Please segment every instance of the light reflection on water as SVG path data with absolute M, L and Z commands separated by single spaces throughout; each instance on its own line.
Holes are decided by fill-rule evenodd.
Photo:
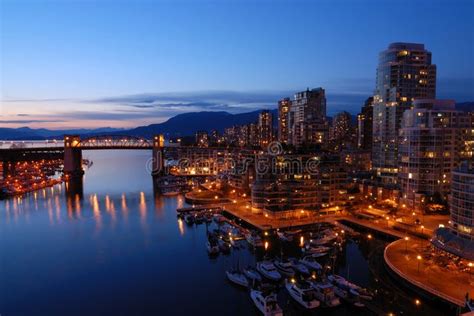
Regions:
M 0 202 L 0 283 L 0 314 L 5 315 L 50 315 L 145 314 L 174 315 L 193 314 L 224 315 L 257 315 L 246 291 L 230 285 L 225 278 L 225 270 L 236 266 L 238 260 L 241 265 L 253 264 L 256 259 L 247 248 L 233 251 L 231 255 L 210 259 L 205 251 L 206 229 L 204 224 L 190 227 L 176 217 L 176 208 L 186 206 L 183 196 L 161 197 L 153 194 L 151 177 L 144 168 L 151 152 L 143 151 L 122 152 L 99 151 L 83 155 L 95 161 L 93 167 L 85 172 L 83 200 L 77 195 L 67 198 L 65 185 L 45 189 L 23 197 L 17 197 Z M 364 285 L 370 283 L 367 261 L 367 245 L 349 244 L 340 273 L 349 274 Z M 319 311 L 318 314 L 353 315 L 353 311 L 344 307 L 333 311 Z M 302 314 L 297 310 L 290 310 L 291 315 Z

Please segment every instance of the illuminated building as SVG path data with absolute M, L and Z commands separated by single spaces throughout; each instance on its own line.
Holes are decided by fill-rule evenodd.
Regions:
M 373 97 L 369 97 L 365 102 L 365 103 L 357 117 L 358 121 L 357 134 L 357 144 L 359 149 L 366 150 L 372 150 L 373 130 Z
M 338 156 L 323 155 L 319 156 L 307 155 L 285 155 L 273 156 L 265 153 L 259 157 L 270 163 L 271 167 L 267 168 L 264 172 L 257 170 L 255 180 L 251 187 L 252 206 L 255 210 L 272 212 L 275 217 L 284 216 L 288 213 L 300 210 L 311 211 L 345 204 L 347 197 L 347 173 L 342 166 Z M 309 169 L 309 162 L 314 162 L 315 158 L 319 162 Z
M 289 113 L 291 105 L 291 100 L 288 98 L 284 98 L 278 102 L 278 141 L 282 143 L 288 143 L 289 135 Z
M 260 145 L 262 148 L 266 148 L 273 140 L 273 117 L 269 110 L 263 110 L 259 115 L 259 120 L 258 124 L 259 130 L 259 139 Z
M 196 132 L 196 142 L 197 146 L 202 147 L 208 147 L 209 145 L 209 136 L 207 132 L 205 131 L 200 131 Z
M 220 145 L 222 141 L 221 136 L 220 136 L 218 131 L 214 129 L 210 131 L 209 139 L 210 143 L 214 145 Z
M 290 133 L 289 142 L 297 147 L 308 145 L 323 144 L 328 138 L 329 127 L 326 118 L 326 105 L 325 90 L 322 88 L 317 88 L 296 93 L 291 105 L 289 115 L 289 119 Z
M 401 202 L 410 208 L 421 209 L 428 199 L 436 195 L 445 199 L 450 190 L 451 171 L 459 164 L 461 150 L 463 146 L 463 130 L 470 126 L 470 118 L 466 113 L 455 110 L 455 102 L 451 100 L 427 100 L 419 99 L 414 101 L 413 108 L 404 112 L 400 133 L 399 158 L 399 182 L 402 195 Z
M 353 147 L 354 139 L 354 131 L 352 123 L 352 116 L 348 112 L 344 111 L 339 113 L 334 116 L 330 131 L 330 139 L 333 144 L 335 148 L 340 149 L 340 148 Z
M 469 260 L 474 260 L 474 165 L 472 160 L 470 161 L 465 161 L 456 169 L 452 173 L 452 180 L 450 202 L 450 227 L 440 227 L 435 233 L 435 237 L 431 240 L 434 245 L 442 249 L 463 257 Z
M 398 157 L 399 130 L 403 112 L 409 108 L 415 99 L 434 99 L 436 95 L 436 65 L 431 63 L 431 52 L 427 51 L 423 44 L 405 43 L 394 43 L 389 45 L 388 49 L 380 53 L 376 81 L 376 87 L 374 95 L 373 130 L 373 165 L 379 178 L 385 183 L 397 183 Z

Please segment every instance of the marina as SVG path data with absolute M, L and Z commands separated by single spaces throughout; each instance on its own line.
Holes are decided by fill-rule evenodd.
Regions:
M 308 282 L 319 304 L 313 311 L 318 315 L 379 315 L 388 313 L 410 315 L 422 312 L 435 316 L 456 314 L 456 309 L 401 286 L 387 273 L 383 258 L 383 250 L 394 238 L 383 234 L 365 230 L 348 222 L 320 221 L 311 225 L 259 230 L 248 222 L 214 206 L 193 206 L 186 203 L 182 194 L 171 196 L 155 195 L 142 167 L 147 158 L 146 154 L 130 152 L 110 164 L 110 152 L 104 151 L 88 155 L 95 164 L 88 170 L 83 200 L 70 200 L 63 196 L 64 184 L 59 184 L 39 195 L 30 194 L 1 202 L 1 219 L 6 238 L 0 242 L 6 256 L 10 258 L 3 267 L 6 278 L 0 287 L 9 286 L 1 306 L 6 313 L 14 309 L 23 314 L 30 314 L 39 307 L 50 315 L 68 314 L 79 306 L 82 314 L 97 315 L 112 292 L 115 304 L 108 304 L 107 313 L 146 313 L 189 314 L 198 309 L 207 314 L 258 315 L 262 309 L 270 314 L 299 315 L 307 312 L 290 294 L 286 286 L 293 279 L 298 283 Z M 67 280 L 63 271 L 55 269 L 59 265 L 68 268 L 67 276 L 94 275 L 95 279 L 82 278 L 81 282 L 67 282 L 76 295 L 65 293 L 60 285 Z M 329 279 L 337 275 L 370 293 L 372 300 L 363 297 L 360 291 L 343 287 Z M 136 174 L 125 174 L 131 181 L 124 184 L 113 170 L 122 169 L 123 164 L 131 165 Z M 264 262 L 269 275 L 275 275 L 273 268 L 280 274 L 279 282 L 260 274 L 257 264 Z M 30 225 L 48 229 L 41 237 L 24 239 L 18 236 L 31 236 Z M 46 304 L 52 296 L 65 303 L 60 306 Z M 15 249 L 41 249 L 26 256 Z M 320 295 L 327 290 L 327 297 L 339 298 L 340 305 Z M 201 293 L 192 287 L 197 284 L 207 289 Z M 305 257 L 314 263 L 312 267 L 303 263 Z M 130 297 L 130 292 L 140 293 L 139 299 Z M 193 297 L 185 304 L 181 303 L 182 297 Z M 53 249 L 45 246 L 52 243 L 56 244 Z M 141 256 L 132 255 L 140 250 Z M 68 251 L 73 246 L 76 252 Z
M 233 231 L 232 238 L 240 240 L 239 244 L 233 244 L 232 252 L 241 251 L 242 245 L 263 259 L 240 269 L 240 258 L 238 258 L 238 268 L 233 268 L 225 272 L 227 278 L 242 289 L 253 291 L 262 291 L 270 295 L 282 296 L 284 292 L 295 301 L 296 305 L 308 310 L 318 309 L 340 311 L 340 306 L 350 307 L 355 313 L 380 315 L 386 307 L 377 302 L 382 299 L 379 295 L 381 290 L 377 288 L 367 288 L 341 276 L 336 268 L 346 244 L 356 241 L 373 242 L 376 237 L 370 234 L 363 234 L 352 227 L 338 221 L 329 223 L 323 222 L 302 226 L 285 231 L 279 230 L 258 230 L 247 222 L 238 220 L 230 214 L 222 210 L 214 209 L 214 218 L 219 218 L 208 227 L 206 223 L 206 231 L 210 229 L 211 225 L 224 226 L 224 230 L 213 228 L 215 232 L 222 232 L 225 237 L 229 230 Z M 279 303 L 285 314 L 295 306 Z M 446 313 L 453 312 L 457 309 L 447 303 L 443 308 Z M 381 271 L 390 283 L 393 281 L 383 266 Z M 205 207 L 198 211 L 189 211 L 194 213 L 209 212 Z M 352 226 L 361 224 L 358 222 L 344 221 Z M 396 233 L 386 235 L 389 240 L 396 237 Z M 380 234 L 384 234 L 383 230 L 374 230 Z M 179 209 L 178 216 L 182 216 L 182 209 Z M 439 301 L 436 305 L 444 306 Z M 220 255 L 227 256 L 222 251 Z

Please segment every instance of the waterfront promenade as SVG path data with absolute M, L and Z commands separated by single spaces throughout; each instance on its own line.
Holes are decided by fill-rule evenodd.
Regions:
M 469 293 L 470 297 L 474 297 L 474 268 L 467 268 L 468 262 L 462 263 L 467 269 L 463 271 L 460 267 L 450 262 L 450 258 L 445 258 L 448 264 L 442 265 L 439 260 L 435 261 L 440 255 L 433 256 L 427 234 L 432 228 L 427 228 L 423 235 L 423 238 L 419 238 L 420 234 L 414 234 L 410 231 L 398 231 L 391 223 L 383 224 L 382 222 L 356 218 L 350 214 L 342 212 L 332 215 L 317 216 L 306 213 L 290 218 L 272 218 L 262 213 L 253 212 L 247 203 L 226 204 L 222 209 L 260 230 L 273 229 L 284 229 L 308 226 L 320 222 L 339 222 L 344 221 L 371 230 L 398 238 L 397 240 L 388 245 L 384 252 L 384 259 L 389 269 L 412 285 L 434 296 L 458 306 L 464 306 L 465 294 Z M 414 297 L 414 300 L 420 299 Z
M 368 220 L 358 219 L 346 212 L 342 211 L 328 215 L 319 215 L 311 212 L 295 213 L 296 215 L 292 217 L 282 218 L 272 218 L 271 216 L 267 216 L 262 212 L 258 213 L 252 210 L 248 205 L 248 203 L 232 203 L 223 205 L 223 209 L 232 215 L 246 222 L 257 229 L 261 230 L 272 229 L 286 229 L 298 227 L 309 226 L 321 222 L 325 222 L 332 223 L 336 221 L 344 221 L 388 235 L 398 238 L 404 238 L 406 233 L 396 230 L 389 226 L 378 224 Z
M 285 218 L 274 218 L 270 216 L 265 216 L 265 213 L 261 212 L 258 213 L 252 210 L 248 203 L 244 202 L 232 203 L 223 205 L 223 209 L 232 215 L 246 222 L 250 225 L 259 230 L 276 229 L 286 229 L 312 225 L 321 222 L 331 222 L 345 217 L 341 214 L 333 215 L 326 215 L 322 216 L 314 215 L 310 212 L 299 213 L 299 215 Z
M 470 297 L 474 297 L 474 271 L 465 271 L 470 269 L 469 268 L 464 271 L 457 266 L 448 257 L 444 266 L 439 260 L 435 262 L 439 255 L 433 256 L 431 253 L 429 241 L 416 238 L 409 238 L 408 240 L 400 239 L 388 245 L 384 252 L 384 259 L 389 268 L 400 277 L 404 279 L 413 285 L 425 291 L 452 303 L 459 306 L 464 306 L 464 301 L 466 293 L 470 293 Z

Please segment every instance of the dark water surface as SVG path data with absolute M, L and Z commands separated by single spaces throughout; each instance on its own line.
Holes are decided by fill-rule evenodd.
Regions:
M 145 164 L 152 153 L 146 151 L 98 151 L 84 153 L 84 157 L 93 160 L 94 164 L 86 173 L 84 181 L 84 199 L 66 200 L 64 185 L 0 202 L 0 312 L 1 316 L 18 315 L 225 315 L 258 315 L 246 291 L 228 284 L 224 272 L 238 261 L 242 264 L 254 263 L 256 258 L 247 247 L 235 251 L 230 255 L 209 259 L 205 248 L 206 234 L 205 225 L 190 227 L 176 219 L 176 208 L 185 205 L 183 197 L 155 197 L 152 188 L 152 181 Z M 397 288 L 384 271 L 380 257 L 385 241 L 374 238 L 369 241 L 361 238 L 348 241 L 343 255 L 337 260 L 336 271 L 362 285 L 381 289 L 382 293 L 377 300 L 387 313 L 401 311 L 405 314 L 444 315 L 424 300 L 422 308 L 413 306 L 414 294 Z M 326 315 L 367 315 L 368 311 L 357 311 L 347 305 L 334 309 L 320 309 L 313 314 Z M 289 315 L 299 315 L 304 313 L 289 302 L 285 291 L 280 291 L 279 298 Z

